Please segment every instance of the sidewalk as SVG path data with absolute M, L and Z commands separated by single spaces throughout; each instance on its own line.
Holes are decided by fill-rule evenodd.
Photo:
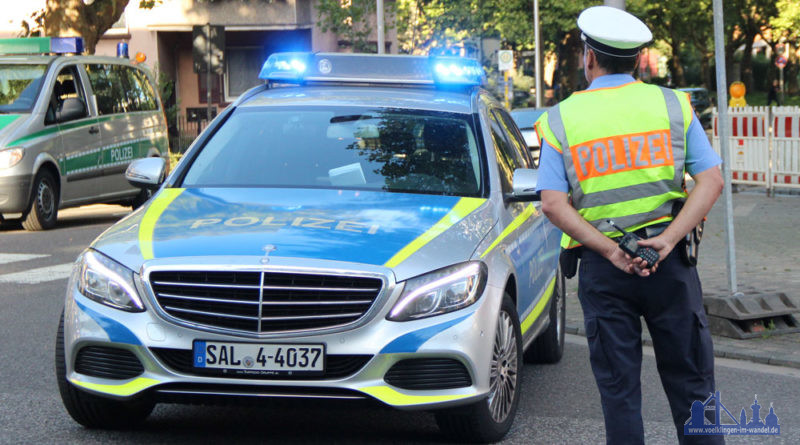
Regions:
M 733 194 L 737 271 L 739 291 L 746 294 L 750 291 L 779 291 L 791 296 L 800 296 L 800 234 L 797 226 L 800 222 L 800 195 L 780 195 L 771 198 L 766 196 L 762 188 Z M 718 336 L 713 336 L 715 356 L 736 359 L 744 359 L 767 364 L 800 368 L 800 333 L 782 335 L 765 335 L 759 338 L 739 340 Z M 724 222 L 724 204 L 721 196 L 708 216 L 700 252 L 698 268 L 705 295 L 726 295 L 728 291 L 727 262 L 727 252 Z M 578 281 L 577 276 L 567 281 L 566 318 L 567 332 L 585 336 L 582 311 L 577 296 Z M 644 344 L 652 344 L 643 322 Z M 800 313 L 794 316 L 800 319 Z

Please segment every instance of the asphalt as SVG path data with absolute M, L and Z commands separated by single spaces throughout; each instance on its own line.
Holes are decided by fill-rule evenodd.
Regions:
M 746 295 L 758 293 L 782 292 L 791 297 L 800 298 L 800 237 L 795 226 L 800 220 L 800 195 L 795 191 L 778 192 L 771 197 L 766 196 L 764 188 L 746 188 L 733 194 L 735 249 L 738 290 Z M 743 340 L 713 335 L 715 356 L 800 369 L 800 333 L 778 334 L 766 329 L 760 336 Z M 727 266 L 727 245 L 725 231 L 724 202 L 721 196 L 708 215 L 705 232 L 700 248 L 698 270 L 703 286 L 704 296 L 730 296 Z M 567 281 L 567 327 L 566 332 L 585 336 L 582 311 L 577 296 L 578 276 Z M 653 344 L 643 324 L 643 342 L 648 345 Z M 800 321 L 800 313 L 795 313 L 795 318 Z

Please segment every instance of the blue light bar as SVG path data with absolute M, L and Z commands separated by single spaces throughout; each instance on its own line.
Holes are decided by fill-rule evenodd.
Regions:
M 477 60 L 454 57 L 434 57 L 399 55 L 354 54 L 332 53 L 276 53 L 271 55 L 263 65 L 259 78 L 268 81 L 287 82 L 291 83 L 310 82 L 360 83 L 379 84 L 453 86 L 475 86 L 485 83 L 485 73 Z
M 299 81 L 303 80 L 311 54 L 298 52 L 277 53 L 270 55 L 264 64 L 259 74 L 259 78 L 264 80 L 291 81 Z
M 439 84 L 460 85 L 479 85 L 483 83 L 484 79 L 484 70 L 476 59 L 467 59 L 456 57 L 431 57 L 432 68 L 435 83 Z
M 83 52 L 84 48 L 84 43 L 82 37 L 53 37 L 50 41 L 50 52 L 59 54 L 70 53 L 78 54 Z
M 0 54 L 48 54 L 52 53 L 57 54 L 73 53 L 77 54 L 83 52 L 84 46 L 82 37 L 29 37 L 27 38 L 20 38 L 0 39 Z

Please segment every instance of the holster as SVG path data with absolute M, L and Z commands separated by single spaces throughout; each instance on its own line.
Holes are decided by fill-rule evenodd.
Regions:
M 562 249 L 559 258 L 559 262 L 563 275 L 567 278 L 571 278 L 576 275 L 578 267 L 578 261 L 580 257 L 580 247 L 570 249 Z
M 701 220 L 699 224 L 688 233 L 678 244 L 677 249 L 684 263 L 688 266 L 693 267 L 697 265 L 699 253 L 699 245 L 701 241 L 704 227 L 704 220 Z M 672 212 L 673 217 L 677 216 L 683 206 L 684 201 L 674 201 Z

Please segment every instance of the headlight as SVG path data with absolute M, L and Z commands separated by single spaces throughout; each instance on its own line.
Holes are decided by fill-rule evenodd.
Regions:
M 386 318 L 395 321 L 404 321 L 422 318 L 454 311 L 469 306 L 479 299 L 486 285 L 487 267 L 483 262 L 469 262 L 452 266 L 407 280 L 402 294 Z
M 24 152 L 22 148 L 14 148 L 0 151 L 0 169 L 12 167 L 20 162 L 23 156 Z
M 85 296 L 100 303 L 119 309 L 132 312 L 144 311 L 144 307 L 135 288 L 133 271 L 103 255 L 93 250 L 86 250 L 79 259 L 79 268 L 78 289 Z

